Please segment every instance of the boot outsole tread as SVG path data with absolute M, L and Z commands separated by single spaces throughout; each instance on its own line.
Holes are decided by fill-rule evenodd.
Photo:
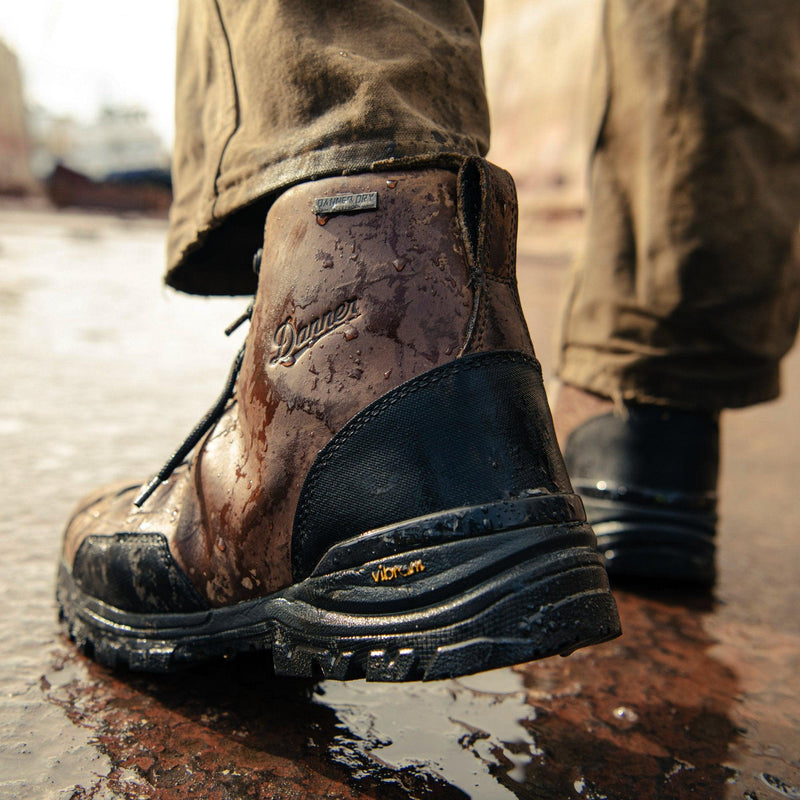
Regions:
M 443 679 L 530 661 L 553 655 L 566 655 L 578 648 L 612 639 L 621 633 L 616 608 L 600 563 L 567 569 L 527 584 L 518 571 L 510 571 L 474 589 L 469 598 L 457 598 L 445 605 L 455 621 L 448 625 L 425 629 L 426 620 L 439 609 L 423 609 L 400 616 L 415 618 L 420 628 L 403 632 L 379 631 L 351 636 L 311 634 L 302 624 L 303 608 L 296 618 L 297 627 L 287 624 L 289 606 L 302 604 L 276 595 L 237 611 L 249 623 L 203 635 L 192 631 L 190 626 L 161 629 L 133 628 L 98 612 L 98 604 L 82 594 L 63 565 L 58 577 L 58 600 L 70 637 L 82 652 L 109 667 L 151 672 L 168 672 L 219 658 L 257 651 L 270 652 L 275 674 L 283 676 L 338 679 L 365 678 L 369 681 L 402 681 Z M 489 597 L 482 611 L 474 613 L 475 597 Z M 376 626 L 370 619 L 353 617 L 355 625 Z M 341 614 L 336 614 L 336 626 L 341 626 Z M 205 613 L 210 620 L 218 610 Z M 458 619 L 461 608 L 469 611 Z
M 712 586 L 716 579 L 715 556 L 715 536 L 716 514 L 708 511 L 662 509 L 650 504 L 625 502 L 584 496 L 584 503 L 597 538 L 599 552 L 603 556 L 610 578 L 618 582 L 663 581 L 700 586 Z

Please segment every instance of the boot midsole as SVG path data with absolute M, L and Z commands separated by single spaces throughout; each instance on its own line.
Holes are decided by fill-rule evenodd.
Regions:
M 83 593 L 75 583 L 67 567 L 62 564 L 59 575 L 59 599 L 67 614 L 77 614 L 89 627 L 116 637 L 169 640 L 266 631 L 275 623 L 323 636 L 379 635 L 446 626 L 467 618 L 504 596 L 541 583 L 541 606 L 556 603 L 578 591 L 608 591 L 601 560 L 594 549 L 594 537 L 586 524 L 578 524 L 519 529 L 476 539 L 419 549 L 392 559 L 366 563 L 359 568 L 310 578 L 267 597 L 207 611 L 173 614 L 144 614 L 123 611 Z M 559 587 L 561 577 L 580 573 L 584 579 Z

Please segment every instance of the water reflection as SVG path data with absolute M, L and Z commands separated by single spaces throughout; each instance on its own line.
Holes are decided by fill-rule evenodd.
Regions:
M 537 712 L 526 703 L 527 696 L 521 676 L 510 670 L 496 671 L 442 683 L 414 684 L 403 687 L 367 684 L 362 681 L 349 684 L 328 683 L 321 686 L 316 699 L 334 710 L 342 725 L 330 752 L 334 761 L 348 768 L 352 774 L 377 774 L 388 780 L 387 771 L 398 773 L 407 780 L 413 774 L 441 779 L 470 796 L 490 800 L 504 800 L 515 795 L 495 779 L 497 774 L 504 773 L 515 783 L 525 783 L 525 766 L 538 751 L 531 729 L 525 725 Z
M 46 677 L 45 693 L 79 723 L 96 728 L 96 741 L 112 760 L 113 772 L 101 779 L 110 789 L 153 798 L 188 796 L 223 798 L 288 796 L 329 797 L 539 799 L 628 800 L 634 798 L 743 797 L 749 781 L 731 761 L 732 746 L 756 732 L 737 727 L 732 707 L 744 701 L 735 673 L 713 655 L 714 643 L 705 632 L 703 621 L 712 608 L 624 594 L 620 596 L 625 634 L 620 640 L 572 655 L 447 682 L 400 685 L 288 681 L 271 677 L 265 658 L 249 658 L 167 677 L 117 675 L 75 656 L 66 644 Z

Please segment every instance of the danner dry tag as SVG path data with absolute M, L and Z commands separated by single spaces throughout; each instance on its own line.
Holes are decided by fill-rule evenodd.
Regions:
M 338 195 L 330 197 L 315 198 L 313 208 L 314 213 L 318 215 L 328 215 L 378 209 L 378 192 L 368 192 L 366 193 Z

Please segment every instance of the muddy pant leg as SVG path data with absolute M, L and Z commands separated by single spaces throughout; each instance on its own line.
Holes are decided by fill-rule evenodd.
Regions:
M 296 183 L 331 175 L 420 164 L 446 165 L 466 156 L 486 153 L 489 129 L 480 47 L 483 0 L 354 0 L 350 2 L 283 0 L 243 3 L 230 0 L 182 0 L 179 13 L 176 106 L 176 136 L 173 169 L 175 199 L 171 214 L 167 283 L 186 292 L 246 294 L 256 287 L 249 260 L 259 244 L 269 197 Z
M 713 409 L 748 405 L 773 398 L 779 393 L 779 361 L 794 341 L 800 307 L 800 3 L 790 0 L 606 0 L 602 51 L 595 89 L 597 132 L 591 167 L 591 189 L 587 243 L 574 272 L 564 320 L 559 374 L 566 383 L 612 397 Z

